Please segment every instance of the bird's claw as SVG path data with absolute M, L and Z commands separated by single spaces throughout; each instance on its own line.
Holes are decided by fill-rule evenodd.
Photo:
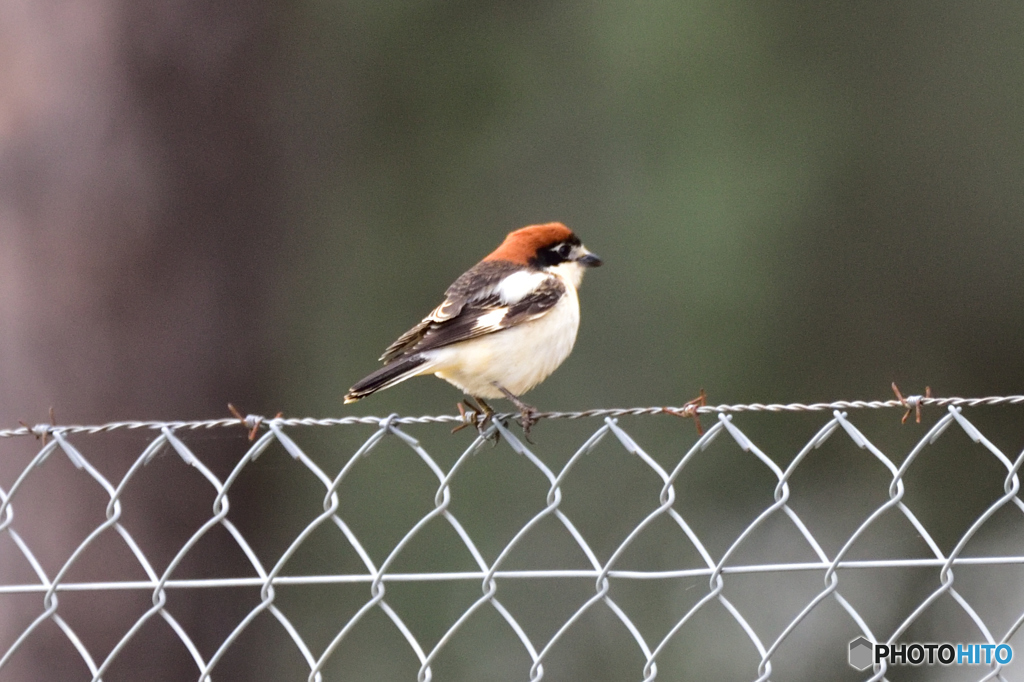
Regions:
M 530 406 L 526 406 L 520 410 L 520 422 L 522 426 L 524 434 L 524 438 L 531 444 L 535 444 L 530 438 L 530 431 L 533 425 L 539 421 L 537 410 Z
M 534 444 L 529 435 L 531 427 L 539 421 L 537 409 L 523 402 L 520 398 L 504 387 L 496 383 L 492 384 L 511 402 L 520 410 L 520 422 L 524 431 L 524 436 L 528 443 Z
M 464 400 L 457 403 L 457 408 L 463 421 L 463 423 L 453 428 L 451 433 L 455 433 L 469 426 L 475 426 L 479 434 L 482 436 L 493 421 L 494 413 L 486 404 L 481 402 L 479 405 L 472 405 L 468 400 Z M 496 445 L 500 439 L 500 435 L 495 429 L 493 436 Z

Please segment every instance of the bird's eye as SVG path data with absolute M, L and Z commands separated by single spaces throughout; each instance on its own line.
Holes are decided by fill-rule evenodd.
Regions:
M 568 244 L 563 244 L 558 247 L 556 252 L 560 257 L 564 258 L 568 258 L 571 251 L 571 246 Z

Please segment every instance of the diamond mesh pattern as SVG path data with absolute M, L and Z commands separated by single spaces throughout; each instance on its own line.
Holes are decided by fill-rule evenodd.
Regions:
M 231 679 L 231 651 L 272 650 L 290 662 L 267 679 L 355 679 L 355 669 L 374 679 L 479 679 L 490 668 L 490 679 L 676 679 L 717 674 L 723 679 L 904 679 L 1013 679 L 1021 664 L 925 669 L 879 667 L 860 674 L 846 665 L 846 643 L 860 634 L 874 641 L 961 641 L 1020 644 L 1024 616 L 1024 508 L 1018 479 L 1024 453 L 1007 455 L 957 406 L 949 405 L 931 427 L 900 426 L 891 412 L 873 426 L 896 443 L 886 455 L 846 411 L 814 415 L 810 438 L 794 436 L 809 425 L 808 416 L 727 414 L 719 409 L 701 436 L 687 422 L 666 417 L 592 417 L 574 423 L 581 436 L 570 451 L 544 441 L 572 441 L 566 422 L 542 422 L 531 445 L 503 422 L 493 424 L 499 443 L 422 421 L 448 422 L 452 419 L 363 418 L 310 433 L 309 420 L 249 419 L 260 431 L 251 443 L 232 431 L 195 430 L 227 422 L 122 424 L 103 427 L 36 427 L 47 439 L 11 480 L 0 480 L 0 553 L 7 553 L 0 599 L 32 598 L 35 616 L 0 641 L 0 680 L 9 661 L 35 639 L 56 638 L 73 647 L 94 681 L 112 678 L 112 666 L 155 621 L 194 662 L 196 680 Z M 40 539 L 21 532 L 20 507 L 39 495 L 62 496 L 45 486 L 45 471 L 62 457 L 73 465 L 84 488 L 105 505 L 102 521 L 50 566 L 34 549 Z M 135 533 L 126 498 L 160 482 L 145 473 L 156 462 L 161 467 L 188 465 L 211 496 L 210 512 L 169 555 Z M 149 595 L 150 606 L 127 614 L 124 627 L 102 648 L 62 612 L 61 602 L 68 594 L 95 604 L 125 592 Z M 201 604 L 211 589 L 238 591 L 241 614 L 227 633 L 199 638 L 174 614 Z M 118 475 L 92 440 L 114 427 L 147 434 L 141 453 Z M 208 537 L 226 534 L 244 557 L 244 569 L 230 575 L 195 575 Z M 761 438 L 799 446 L 772 456 L 755 443 Z M 90 552 L 102 575 L 85 578 L 75 568 Z M 265 483 L 262 498 L 247 478 L 262 465 Z M 1024 424 L 1016 405 L 995 416 Z M 274 532 L 276 513 L 292 520 Z M 982 406 L 969 415 L 992 421 Z M 949 482 L 950 463 L 963 468 Z M 172 505 L 176 491 L 162 491 Z

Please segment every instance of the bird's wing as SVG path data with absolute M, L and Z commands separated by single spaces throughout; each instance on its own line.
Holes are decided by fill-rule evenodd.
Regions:
M 457 343 L 501 330 L 542 316 L 555 305 L 565 292 L 565 286 L 557 277 L 540 273 L 530 273 L 520 279 L 530 286 L 526 289 L 502 286 L 510 281 L 508 277 L 522 271 L 518 265 L 501 261 L 484 261 L 465 273 L 447 290 L 445 300 L 417 325 L 405 333 L 386 350 L 380 360 L 387 363 L 400 357 Z

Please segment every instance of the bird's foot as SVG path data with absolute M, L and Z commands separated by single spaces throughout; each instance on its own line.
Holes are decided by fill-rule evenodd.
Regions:
M 506 398 L 516 406 L 520 413 L 520 422 L 523 428 L 525 438 L 529 443 L 534 444 L 529 436 L 532 426 L 540 420 L 537 418 L 538 410 L 534 407 L 524 402 L 518 397 L 500 385 L 496 385 Z
M 479 398 L 473 398 L 477 405 L 470 403 L 468 399 L 457 403 L 457 407 L 464 422 L 452 429 L 452 433 L 459 431 L 471 425 L 476 427 L 479 434 L 483 435 L 493 420 L 494 414 L 494 410 L 485 402 Z M 500 437 L 496 430 L 494 433 L 495 443 Z
M 534 407 L 525 404 L 520 410 L 520 420 L 524 433 L 524 437 L 529 443 L 534 444 L 534 443 L 530 438 L 530 431 L 533 425 L 537 423 L 539 420 L 537 416 L 538 412 Z

